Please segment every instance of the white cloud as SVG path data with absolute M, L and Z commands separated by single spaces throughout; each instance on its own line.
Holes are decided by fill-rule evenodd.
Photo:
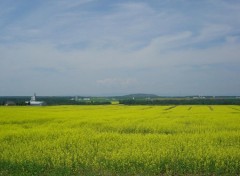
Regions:
M 178 33 L 180 34 L 166 35 L 160 36 L 153 39 L 152 40 L 148 46 L 143 49 L 147 51 L 143 51 L 145 52 L 149 52 L 150 53 L 159 51 L 160 53 L 164 50 L 165 50 L 182 47 L 183 46 L 187 44 L 185 43 L 189 43 L 189 39 L 191 42 L 191 38 L 192 34 L 190 31 L 185 31 L 187 32 Z
M 226 25 L 210 24 L 202 28 L 202 30 L 201 30 L 199 35 L 196 37 L 195 42 L 206 42 L 223 37 L 223 38 L 230 33 L 231 33 L 232 29 L 231 26 Z

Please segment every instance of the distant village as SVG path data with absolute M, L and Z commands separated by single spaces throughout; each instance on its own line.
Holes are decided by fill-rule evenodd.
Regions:
M 36 97 L 36 93 L 33 93 L 35 94 L 31 97 L 30 101 L 25 101 L 26 106 L 27 105 L 34 106 L 42 106 L 47 104 L 43 101 L 37 101 Z M 8 101 L 4 104 L 7 106 L 13 106 L 17 104 L 13 101 Z
M 135 105 L 133 104 L 150 105 L 179 105 L 194 104 L 198 105 L 203 104 L 220 104 L 224 105 L 228 104 L 231 105 L 235 104 L 240 105 L 240 96 L 197 96 L 199 95 L 193 96 L 181 96 L 177 97 L 163 96 L 159 96 L 152 94 L 131 94 L 122 96 L 102 97 L 94 97 L 72 96 L 42 96 L 38 98 L 35 92 L 34 95 L 30 97 L 24 96 L 12 96 L 0 97 L 0 105 L 11 106 L 42 106 L 49 105 L 47 106 L 56 105 L 99 105 L 116 104 Z

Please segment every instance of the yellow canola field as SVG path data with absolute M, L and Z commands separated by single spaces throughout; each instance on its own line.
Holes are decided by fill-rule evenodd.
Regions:
M 106 105 L 104 106 L 56 106 L 34 107 L 0 107 L 0 175 L 95 175 L 190 175 L 240 175 L 240 106 L 135 106 L 113 105 Z

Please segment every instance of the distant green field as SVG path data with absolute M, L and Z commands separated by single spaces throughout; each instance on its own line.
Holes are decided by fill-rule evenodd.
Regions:
M 99 175 L 150 175 L 227 175 L 231 176 L 236 175 L 240 175 L 240 106 L 139 106 L 107 105 L 105 106 L 73 106 L 29 107 L 0 107 L 0 175 L 90 175 L 94 176 Z

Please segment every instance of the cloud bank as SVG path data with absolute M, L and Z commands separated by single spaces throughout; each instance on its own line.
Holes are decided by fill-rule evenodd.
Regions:
M 240 14 L 240 5 L 238 1 L 213 0 L 193 1 L 179 0 L 172 2 L 167 0 L 161 1 L 120 1 L 75 0 L 67 1 L 63 0 L 43 1 L 20 1 L 0 1 L 0 95 L 31 95 L 34 91 L 41 95 L 115 95 L 141 92 L 162 95 L 240 95 L 240 58 L 240 24 L 239 20 Z

